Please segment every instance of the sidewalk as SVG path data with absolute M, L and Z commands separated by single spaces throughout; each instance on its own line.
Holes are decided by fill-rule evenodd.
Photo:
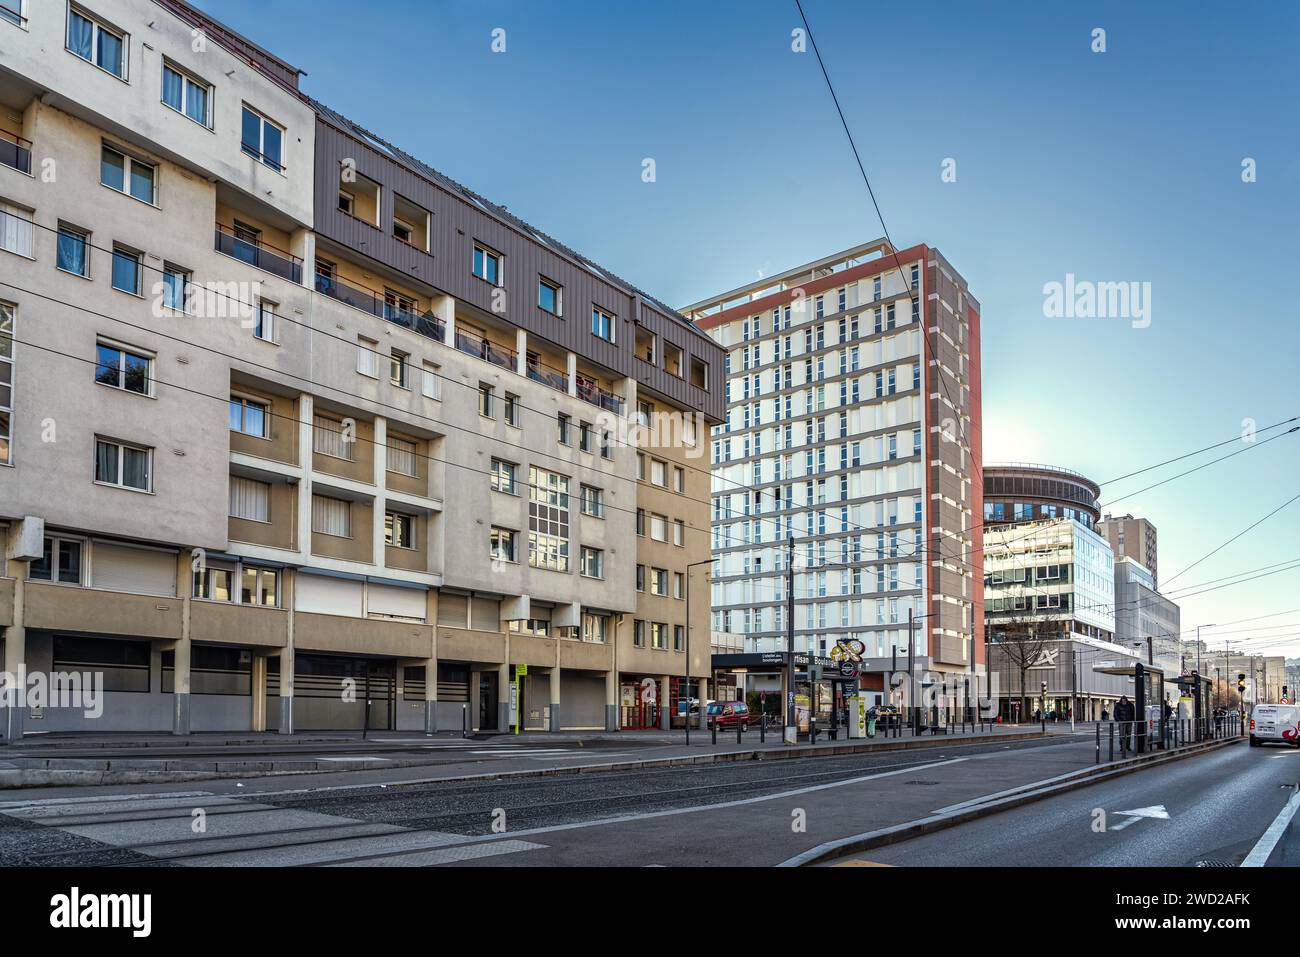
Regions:
M 628 769 L 675 764 L 761 759 L 767 760 L 900 749 L 921 749 L 959 742 L 1040 738 L 1040 731 L 1008 728 L 983 733 L 945 734 L 851 740 L 819 738 L 816 744 L 783 745 L 779 729 L 761 741 L 759 731 L 748 731 L 738 743 L 735 733 L 719 733 L 716 745 L 709 732 L 692 731 L 688 747 L 684 732 L 552 733 L 463 737 L 445 733 L 428 736 L 414 732 L 378 732 L 363 740 L 358 732 L 285 736 L 275 734 L 201 735 L 193 736 L 86 734 L 33 737 L 0 750 L 0 788 L 133 784 L 350 772 L 404 772 L 393 778 L 435 780 L 515 774 L 559 774 L 583 770 Z

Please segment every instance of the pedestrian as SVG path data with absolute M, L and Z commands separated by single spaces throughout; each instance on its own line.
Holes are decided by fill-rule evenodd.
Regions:
M 1121 724 L 1120 734 L 1121 752 L 1128 752 L 1129 737 L 1136 714 L 1134 704 L 1130 702 L 1126 695 L 1122 695 L 1120 700 L 1115 707 L 1115 720 Z
M 1101 719 L 1104 723 L 1110 719 L 1110 715 L 1107 706 L 1103 704 L 1101 711 Z

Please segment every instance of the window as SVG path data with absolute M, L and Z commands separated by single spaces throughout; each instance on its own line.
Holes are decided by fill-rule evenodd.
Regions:
M 193 576 L 192 597 L 220 601 L 235 601 L 234 583 L 239 566 L 225 563 L 208 563 L 201 569 L 196 569 Z
M 240 601 L 245 604 L 259 605 L 273 607 L 278 604 L 277 587 L 279 574 L 276 569 L 256 568 L 246 565 L 241 568 Z
M 598 518 L 603 518 L 603 490 L 587 485 L 581 485 L 581 510 L 583 514 Z
M 0 248 L 25 257 L 32 258 L 34 226 L 32 211 L 6 203 L 0 202 Z
M 565 572 L 569 571 L 569 477 L 530 466 L 529 483 L 529 563 L 534 567 Z
M 658 568 L 651 568 L 650 587 L 650 591 L 653 595 L 666 597 L 668 594 L 668 574 L 667 570 Z
M 527 619 L 525 620 L 511 620 L 508 624 L 508 631 L 515 634 L 524 634 L 539 637 L 548 637 L 550 632 L 550 619 Z
M 651 622 L 651 647 L 655 649 L 667 650 L 667 627 L 666 623 L 656 622 Z
M 417 473 L 418 444 L 414 441 L 390 435 L 387 440 L 386 465 L 387 471 L 416 477 Z
M 378 378 L 378 360 L 377 341 L 358 336 L 357 357 L 357 373 L 373 378 Z
M 101 150 L 101 183 L 110 188 L 151 204 L 155 204 L 156 169 L 154 165 L 131 157 L 104 144 Z
M 538 294 L 538 306 L 543 310 L 556 316 L 562 315 L 562 287 L 545 279 L 539 279 Z
M 191 281 L 191 273 L 169 263 L 165 263 L 163 271 L 162 292 L 163 305 L 167 308 L 180 312 L 185 312 Z
M 612 433 L 608 431 L 602 431 L 600 442 L 600 453 L 602 458 L 612 461 L 614 456 L 613 449 L 613 442 Z
M 140 253 L 116 245 L 113 252 L 112 277 L 111 283 L 114 288 L 137 296 L 141 296 L 142 262 L 142 257 Z
M 269 519 L 270 485 L 266 483 L 238 476 L 231 476 L 230 481 L 229 506 L 229 517 L 266 523 Z
M 685 472 L 683 468 L 679 466 L 673 466 L 673 490 L 678 493 L 685 493 Z
M 674 641 L 673 649 L 676 651 L 684 651 L 684 626 L 680 625 L 673 625 Z
M 490 418 L 494 418 L 494 409 L 493 405 L 494 393 L 494 388 L 490 385 L 484 383 L 480 383 L 478 392 L 479 392 L 478 410 L 480 415 Z
M 676 571 L 673 575 L 673 598 L 680 600 L 685 599 L 685 574 Z
M 591 424 L 586 422 L 581 422 L 579 428 L 579 447 L 581 451 L 589 453 L 593 451 L 593 446 L 592 437 L 593 433 Z
M 151 491 L 151 477 L 152 449 L 128 445 L 112 440 L 96 438 L 95 481 L 101 484 L 142 491 Z
M 71 273 L 75 276 L 90 277 L 90 234 L 86 230 L 78 229 L 60 222 L 59 227 L 59 242 L 56 249 L 55 265 L 66 273 Z M 0 233 L 4 233 L 6 224 L 0 224 Z
M 26 22 L 25 7 L 25 0 L 0 0 L 0 19 L 4 19 L 20 27 L 24 26 Z
M 415 549 L 415 540 L 414 517 L 408 514 L 393 512 L 387 512 L 385 516 L 385 545 L 407 549 Z
M 673 544 L 680 547 L 684 546 L 685 542 L 685 526 L 684 521 L 679 519 L 674 521 L 673 526 Z
M 390 355 L 390 383 L 404 389 L 408 388 L 408 355 L 397 350 L 393 350 Z
M 350 507 L 347 501 L 327 497 L 320 495 L 312 495 L 312 532 L 338 537 L 350 538 Z
M 266 402 L 235 396 L 230 399 L 229 406 L 230 431 L 261 437 L 269 437 L 269 406 Z
M 282 157 L 283 128 L 244 104 L 242 113 L 241 146 L 243 152 L 259 160 L 273 169 L 283 172 Z
M 254 321 L 253 330 L 254 337 L 268 342 L 275 342 L 276 326 L 276 314 L 277 304 L 266 300 L 259 300 Z
M 501 256 L 487 247 L 475 244 L 473 250 L 472 270 L 473 274 L 495 286 L 501 285 Z
M 611 314 L 598 307 L 593 306 L 592 313 L 592 334 L 612 343 L 616 341 L 615 330 L 615 317 Z
M 634 620 L 634 626 L 633 643 L 635 647 L 645 647 L 645 622 L 641 620 Z
M 490 558 L 494 560 L 516 562 L 516 532 L 500 527 L 493 526 L 491 530 L 490 537 Z
M 608 639 L 610 620 L 609 616 L 584 612 L 582 619 L 581 638 L 585 642 L 605 643 Z
M 571 444 L 570 426 L 571 422 L 570 417 L 560 412 L 557 416 L 557 440 L 560 444 L 567 445 Z
M 657 541 L 664 542 L 668 542 L 668 520 L 666 516 L 651 513 L 650 537 Z
M 650 464 L 651 468 L 650 473 L 650 479 L 652 483 L 663 488 L 667 486 L 667 464 L 663 461 L 656 459 L 651 459 Z
M 345 428 L 344 423 L 321 415 L 315 415 L 313 422 L 313 452 L 350 461 L 353 457 L 354 434 L 351 427 Z
M 580 571 L 582 576 L 597 579 L 603 579 L 603 550 L 582 545 L 580 555 Z
M 439 379 L 438 366 L 433 363 L 426 361 L 422 364 L 421 392 L 426 398 L 439 399 Z
M 101 342 L 97 344 L 97 361 L 95 375 L 95 380 L 102 384 L 143 395 L 151 395 L 151 373 L 152 359 L 148 356 L 119 347 Z
M 494 458 L 492 462 L 492 467 L 490 483 L 492 489 L 510 494 L 516 494 L 515 480 L 516 476 L 516 466 L 512 463 Z
M 414 234 L 414 228 L 400 220 L 395 218 L 392 229 L 394 237 L 403 242 L 410 244 L 412 243 Z
M 122 79 L 126 79 L 127 51 L 127 38 L 125 34 L 109 27 L 77 8 L 71 6 L 68 17 L 67 48 L 72 53 Z
M 638 592 L 643 592 L 645 588 L 645 566 L 638 564 L 635 571 L 635 590 Z
M 519 427 L 518 418 L 518 410 L 519 408 L 518 397 L 509 393 L 504 394 L 503 413 L 503 417 L 506 423 L 515 427 Z
M 340 189 L 338 201 L 338 209 L 342 212 L 350 216 L 354 215 L 355 201 L 354 194 Z
M 210 97 L 210 87 L 168 63 L 164 63 L 162 83 L 162 102 L 173 109 L 205 127 L 210 127 L 209 103 Z
M 82 554 L 82 541 L 57 537 L 45 537 L 43 545 L 43 555 L 41 559 L 29 563 L 28 579 L 73 584 L 81 584 Z

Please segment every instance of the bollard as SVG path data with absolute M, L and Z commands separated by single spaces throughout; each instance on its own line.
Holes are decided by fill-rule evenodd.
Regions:
M 1109 744 L 1108 761 L 1114 761 L 1115 727 L 1113 722 L 1109 724 Z
M 737 733 L 737 743 L 739 744 L 743 743 L 742 738 L 744 723 L 743 719 L 737 715 L 736 729 Z
M 765 713 L 761 715 L 760 728 L 760 743 L 765 743 L 767 726 L 767 714 Z
M 1097 723 L 1096 728 L 1096 748 L 1095 746 L 1096 756 L 1095 763 L 1100 764 L 1101 739 L 1100 730 L 1100 723 Z
M 715 717 L 710 720 L 712 744 L 717 745 L 717 731 L 718 725 L 717 718 Z
M 462 704 L 462 738 L 468 738 L 467 717 L 467 704 Z

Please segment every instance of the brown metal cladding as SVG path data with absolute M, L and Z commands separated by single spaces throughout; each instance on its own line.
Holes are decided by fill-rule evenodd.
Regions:
M 619 377 L 631 376 L 664 399 L 718 422 L 725 416 L 721 347 L 684 321 L 667 315 L 634 292 L 621 288 L 477 205 L 418 174 L 399 161 L 318 116 L 316 135 L 315 228 L 319 235 L 490 314 L 494 287 L 471 273 L 473 246 L 477 241 L 505 257 L 502 275 L 506 296 L 506 313 L 495 313 L 534 336 L 595 363 Z M 684 370 L 688 378 L 692 357 L 708 364 L 709 391 L 634 358 L 635 329 L 638 322 L 665 342 L 678 346 L 685 353 Z M 337 209 L 340 171 L 344 160 L 352 160 L 358 173 L 380 184 L 379 221 L 385 228 L 376 228 Z M 395 193 L 430 211 L 428 254 L 391 235 Z M 562 286 L 562 317 L 553 316 L 537 306 L 537 283 L 541 276 Z M 617 317 L 615 344 L 591 334 L 590 317 L 593 304 Z

